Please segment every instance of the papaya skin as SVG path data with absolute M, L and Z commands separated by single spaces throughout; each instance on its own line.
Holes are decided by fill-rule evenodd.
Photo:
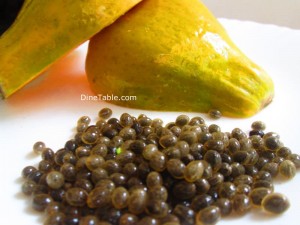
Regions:
M 102 29 L 111 24 L 120 16 L 142 0 L 83 0 L 79 1 L 65 0 L 46 0 L 42 1 L 36 0 L 25 0 L 22 8 L 15 21 L 12 25 L 0 38 L 0 90 L 2 97 L 6 98 L 15 92 L 42 72 L 58 59 L 87 40 Z
M 211 109 L 219 109 L 224 116 L 233 117 L 249 117 L 255 114 L 271 102 L 274 94 L 274 86 L 272 80 L 262 68 L 257 65 L 244 55 L 232 41 L 225 30 L 204 4 L 197 0 L 145 0 L 116 21 L 115 23 L 101 31 L 90 40 L 86 62 L 86 71 L 92 90 L 98 94 L 111 94 L 121 96 L 127 95 L 136 96 L 137 101 L 112 101 L 112 103 L 127 107 L 152 110 L 171 111 L 182 111 L 207 112 Z

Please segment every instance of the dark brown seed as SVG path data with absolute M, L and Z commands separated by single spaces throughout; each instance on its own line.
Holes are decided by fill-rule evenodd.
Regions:
M 241 184 L 237 186 L 236 189 L 236 193 L 239 194 L 243 194 L 248 195 L 251 191 L 251 186 L 250 186 L 246 184 Z
M 196 224 L 199 225 L 213 225 L 217 223 L 221 218 L 221 212 L 219 208 L 220 207 L 214 206 L 210 206 L 204 209 L 203 209 L 196 214 Z
M 193 131 L 183 131 L 179 136 L 179 140 L 185 141 L 186 142 L 190 145 L 194 144 L 197 140 L 197 134 Z
M 263 198 L 267 195 L 273 192 L 270 189 L 262 187 L 259 188 L 255 188 L 249 193 L 249 197 L 251 201 L 251 203 L 255 206 L 261 206 Z
M 48 214 L 44 222 L 44 225 L 63 225 L 65 220 L 65 215 L 61 212 L 56 212 L 58 213 Z
M 54 160 L 54 156 L 55 154 L 53 150 L 49 148 L 44 148 L 41 153 L 41 155 L 42 159 L 47 160 L 52 162 Z
M 288 160 L 284 160 L 284 161 L 280 163 L 279 168 L 279 173 L 285 177 L 289 179 L 293 178 L 296 174 L 296 167 L 294 163 L 292 161 Z
M 277 163 L 273 162 L 269 162 L 267 163 L 263 166 L 261 170 L 266 171 L 270 173 L 272 177 L 276 177 L 277 176 L 279 171 L 279 167 Z
M 276 155 L 280 157 L 287 158 L 292 152 L 290 151 L 292 150 L 287 147 L 282 147 L 276 150 Z
M 219 125 L 215 124 L 211 124 L 211 126 L 210 124 L 208 128 L 209 132 L 209 133 L 220 132 L 221 132 L 221 129 Z
M 112 110 L 108 108 L 104 108 L 100 110 L 98 114 L 99 117 L 103 119 L 107 119 L 111 117 L 112 113 Z
M 260 180 L 264 180 L 267 181 L 272 182 L 273 179 L 270 173 L 266 171 L 261 171 L 263 170 L 259 171 L 254 177 L 255 182 L 256 181 Z
M 209 116 L 214 119 L 218 119 L 222 117 L 222 113 L 218 110 L 216 109 L 212 109 L 208 111 Z
M 194 183 L 196 186 L 196 193 L 200 195 L 202 194 L 206 194 L 209 190 L 210 189 L 210 185 L 208 181 L 207 180 L 207 179 L 202 178 L 200 179 L 195 181 Z
M 97 208 L 106 206 L 106 205 L 111 203 L 111 191 L 109 188 L 105 187 L 97 187 L 91 191 L 88 195 L 87 201 L 87 205 L 91 208 Z
M 204 158 L 204 160 L 208 162 L 211 166 L 214 172 L 218 171 L 221 167 L 222 163 L 222 159 L 220 154 L 217 151 L 213 150 L 209 150 L 205 153 Z
M 167 161 L 167 169 L 171 176 L 177 179 L 182 179 L 184 176 L 185 167 L 186 167 L 184 163 L 179 159 L 171 159 Z
M 77 179 L 74 184 L 73 186 L 76 187 L 81 188 L 88 192 L 89 193 L 92 189 L 93 191 L 94 186 L 90 180 L 88 179 Z
M 240 175 L 234 178 L 234 184 L 237 186 L 241 184 L 246 184 L 251 186 L 253 182 L 253 180 L 252 176 L 244 174 L 242 175 Z
M 149 189 L 148 190 L 148 198 L 150 199 L 154 199 L 162 201 L 167 201 L 168 195 L 168 190 L 163 186 L 158 186 L 160 185 L 156 186 L 155 186 Z
M 234 196 L 232 200 L 233 204 L 233 209 L 237 214 L 242 215 L 249 211 L 251 206 L 249 197 L 247 195 L 243 194 L 238 194 Z
M 181 200 L 186 200 L 190 199 L 194 197 L 196 193 L 196 185 L 193 183 L 192 183 L 185 181 L 179 181 L 179 182 L 175 184 L 172 191 L 173 195 L 177 198 Z
M 53 200 L 50 195 L 46 194 L 38 194 L 33 197 L 32 204 L 33 208 L 37 211 L 44 211 L 49 204 L 53 202 Z
M 146 180 L 146 184 L 148 188 L 152 188 L 156 186 L 161 186 L 163 182 L 163 178 L 162 178 L 161 174 L 155 171 L 150 172 L 147 176 Z
M 47 174 L 46 181 L 48 186 L 54 189 L 58 189 L 62 187 L 65 181 L 64 175 L 60 172 L 56 171 L 52 171 Z
M 173 212 L 179 219 L 180 220 L 180 224 L 189 225 L 194 225 L 195 223 L 195 212 L 189 207 L 185 206 L 181 204 L 177 204 L 174 209 Z
M 266 128 L 266 126 L 264 122 L 260 121 L 256 121 L 251 124 L 251 128 L 255 130 L 265 130 Z
M 151 168 L 158 172 L 162 172 L 166 167 L 167 158 L 166 158 L 165 154 L 159 151 L 156 151 L 152 156 L 150 159 L 149 164 Z
M 247 138 L 247 136 L 245 132 L 244 132 L 239 128 L 234 128 L 231 133 L 231 137 L 236 139 L 239 140 L 244 139 L 242 138 Z
M 90 215 L 86 215 L 88 216 L 85 216 L 81 218 L 80 219 L 79 225 L 97 225 L 99 224 L 99 220 L 96 216 Z
M 291 161 L 295 164 L 296 168 L 300 168 L 300 155 L 296 154 L 294 154 L 294 153 L 289 155 L 288 154 L 287 159 Z
M 208 140 L 204 145 L 204 148 L 208 150 L 215 150 L 219 152 L 219 153 L 223 152 L 223 151 L 225 147 L 223 140 L 219 140 L 211 139 L 212 140 Z
M 270 189 L 273 193 L 274 187 L 273 183 L 272 181 L 264 180 L 258 180 L 254 182 L 252 186 L 253 190 L 254 188 L 263 187 Z
M 131 213 L 125 213 L 120 217 L 119 221 L 119 225 L 136 225 L 138 221 L 138 217 L 135 215 Z
M 44 142 L 39 141 L 37 142 L 33 145 L 33 151 L 37 154 L 41 154 L 42 151 L 45 147 L 46 149 L 46 146 Z
M 159 140 L 160 145 L 165 148 L 172 146 L 174 146 L 175 145 L 177 141 L 177 137 L 175 135 L 169 134 L 171 135 L 166 135 L 162 136 Z
M 191 203 L 191 205 L 190 207 L 196 212 L 197 212 L 213 204 L 214 200 L 213 200 L 212 196 L 211 196 L 207 194 L 204 194 L 200 195 L 196 195 L 193 199 Z
M 169 208 L 167 203 L 164 201 L 156 199 L 151 199 L 150 197 L 147 202 L 146 208 L 145 210 L 148 215 L 155 218 L 161 218 L 165 217 L 168 213 Z M 146 223 L 142 222 L 141 225 Z M 152 222 L 151 224 L 153 224 Z
M 86 203 L 88 194 L 86 190 L 81 188 L 75 187 L 67 190 L 66 193 L 65 198 L 69 205 L 70 204 L 72 206 L 84 206 Z
M 181 127 L 188 124 L 190 120 L 190 118 L 186 115 L 180 115 L 176 118 L 175 122 L 176 126 Z
M 286 196 L 283 195 L 278 193 L 272 193 L 270 194 L 265 196 L 262 201 L 262 207 L 268 212 L 276 214 L 280 214 L 286 211 L 290 206 L 290 204 Z
M 38 170 L 34 167 L 32 166 L 25 166 L 27 167 L 23 168 L 22 172 L 22 176 L 23 178 L 27 178 L 34 172 Z
M 235 184 L 234 184 L 230 182 L 225 182 L 221 184 L 220 183 L 218 190 L 219 196 L 222 198 L 232 198 L 236 193 L 236 188 Z
M 213 204 L 217 206 L 220 210 L 221 216 L 227 216 L 231 214 L 232 210 L 232 203 L 229 199 L 225 198 L 218 198 Z
M 128 208 L 129 212 L 133 213 L 134 214 L 139 214 L 143 213 L 146 207 L 147 201 L 147 192 L 143 189 L 140 188 L 133 190 L 130 194 L 128 202 Z
M 112 200 L 112 203 L 114 207 L 118 209 L 122 209 L 126 207 L 127 207 L 129 199 L 129 192 L 123 187 L 118 187 L 114 189 L 111 196 Z
M 232 171 L 231 176 L 234 178 L 243 174 L 245 174 L 245 167 L 239 163 L 235 162 L 231 164 Z
M 36 183 L 34 181 L 28 180 L 24 182 L 22 186 L 22 192 L 26 195 L 30 196 L 33 192 L 34 193 L 36 187 Z
M 183 174 L 186 181 L 190 182 L 194 182 L 202 177 L 204 170 L 204 165 L 202 160 L 194 160 L 196 161 L 192 161 L 188 164 L 186 166 L 183 172 L 185 173 Z

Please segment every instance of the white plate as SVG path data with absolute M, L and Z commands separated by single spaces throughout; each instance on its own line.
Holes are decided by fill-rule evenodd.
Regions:
M 96 122 L 98 110 L 109 105 L 114 111 L 114 116 L 118 116 L 125 111 L 137 116 L 141 113 L 145 113 L 152 118 L 160 117 L 166 121 L 173 121 L 180 112 L 153 112 L 123 108 L 97 101 L 81 101 L 81 94 L 93 95 L 89 88 L 84 72 L 84 63 L 86 47 L 86 43 L 59 61 L 41 76 L 5 101 L 0 101 L 0 147 L 1 151 L 0 176 L 1 180 L 0 191 L 0 212 L 1 224 L 41 225 L 42 221 L 40 214 L 30 209 L 29 200 L 20 193 L 21 180 L 20 175 L 22 168 L 28 165 L 36 165 L 40 159 L 32 153 L 32 146 L 36 141 L 43 140 L 47 146 L 56 150 L 64 146 L 64 143 L 74 135 L 74 127 L 78 118 L 83 115 L 88 115 Z M 209 120 L 206 115 L 199 114 L 207 119 L 207 124 L 218 123 L 224 131 L 231 131 L 234 127 L 239 127 L 246 131 L 250 130 L 251 123 L 256 120 L 263 120 L 267 125 L 267 130 L 278 132 L 281 136 L 281 140 L 296 153 L 300 154 L 299 130 L 300 126 L 299 114 L 300 110 L 299 95 L 300 75 L 300 30 L 293 30 L 288 28 L 224 19 L 220 19 L 237 45 L 251 58 L 267 70 L 274 80 L 276 88 L 276 95 L 273 103 L 256 115 L 247 119 L 233 119 L 225 118 L 215 121 Z M 298 219 L 300 206 L 300 194 L 299 190 L 300 180 L 300 175 L 298 170 L 298 176 L 293 180 L 285 182 L 276 181 L 275 191 L 281 192 L 287 195 L 291 202 L 291 207 L 284 215 L 276 217 L 271 217 L 253 211 L 242 217 L 230 217 L 222 220 L 217 224 L 222 225 L 228 224 L 233 225 L 264 224 L 281 225 L 285 223 L 292 225 L 299 225 Z M 200 115 L 196 113 L 187 113 L 191 116 Z

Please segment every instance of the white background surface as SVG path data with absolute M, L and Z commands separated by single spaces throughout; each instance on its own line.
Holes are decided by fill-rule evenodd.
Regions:
M 300 0 L 203 0 L 203 1 L 215 15 L 215 16 L 220 17 L 243 20 L 249 20 L 267 24 L 276 24 L 282 26 L 286 26 L 297 29 L 300 29 Z
M 32 146 L 36 141 L 43 140 L 47 146 L 56 150 L 64 146 L 64 143 L 74 135 L 74 127 L 78 118 L 83 115 L 88 115 L 96 122 L 98 112 L 102 107 L 111 106 L 114 111 L 114 116 L 118 116 L 125 111 L 137 116 L 141 113 L 145 113 L 153 118 L 162 117 L 166 122 L 174 120 L 179 113 L 172 113 L 152 112 L 120 108 L 103 102 L 81 101 L 80 94 L 92 94 L 84 74 L 85 45 L 78 49 L 59 61 L 41 76 L 6 101 L 0 101 L 0 146 L 1 152 L 0 175 L 1 179 L 0 190 L 0 212 L 1 224 L 10 225 L 35 225 L 42 224 L 41 216 L 30 209 L 28 200 L 20 192 L 21 181 L 20 176 L 21 170 L 28 165 L 35 165 L 41 160 L 32 153 Z M 207 123 L 218 123 L 224 131 L 230 131 L 237 126 L 248 132 L 252 122 L 256 120 L 263 120 L 267 125 L 267 130 L 278 132 L 281 136 L 281 140 L 296 153 L 300 154 L 299 130 L 300 124 L 299 115 L 300 105 L 299 101 L 300 69 L 300 31 L 272 25 L 264 25 L 255 23 L 221 19 L 221 21 L 237 45 L 251 58 L 263 67 L 271 75 L 275 82 L 276 94 L 274 101 L 265 109 L 251 118 L 245 119 L 233 119 L 225 118 L 215 121 L 207 119 Z M 245 216 L 241 217 L 230 217 L 222 220 L 217 224 L 244 225 L 256 224 L 263 225 L 267 224 L 280 225 L 287 223 L 291 225 L 299 225 L 300 199 L 300 176 L 299 169 L 296 178 L 288 182 L 276 181 L 275 191 L 285 193 L 291 201 L 291 207 L 284 215 L 277 217 L 269 217 L 254 210 Z M 196 113 L 186 113 L 191 116 L 200 115 Z M 199 114 L 205 118 L 204 114 Z

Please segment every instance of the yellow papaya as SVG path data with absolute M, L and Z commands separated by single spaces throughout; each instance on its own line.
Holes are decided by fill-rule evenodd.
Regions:
M 108 94 L 118 96 L 130 95 L 136 97 L 136 101 L 129 101 L 111 100 L 116 104 L 128 107 L 152 110 L 207 112 L 211 109 L 219 109 L 223 115 L 233 117 L 249 117 L 258 112 L 272 100 L 274 93 L 273 81 L 266 72 L 247 57 L 232 41 L 223 27 L 206 6 L 199 0 L 145 0 L 121 17 L 113 24 L 101 31 L 90 40 L 86 62 L 86 72 L 91 86 L 95 93 L 104 95 Z
M 4 97 L 8 97 L 43 71 L 59 58 L 79 45 L 107 26 L 114 22 L 117 18 L 142 0 L 83 0 L 79 1 L 65 0 L 25 0 L 20 12 L 12 25 L 0 38 L 0 93 Z

